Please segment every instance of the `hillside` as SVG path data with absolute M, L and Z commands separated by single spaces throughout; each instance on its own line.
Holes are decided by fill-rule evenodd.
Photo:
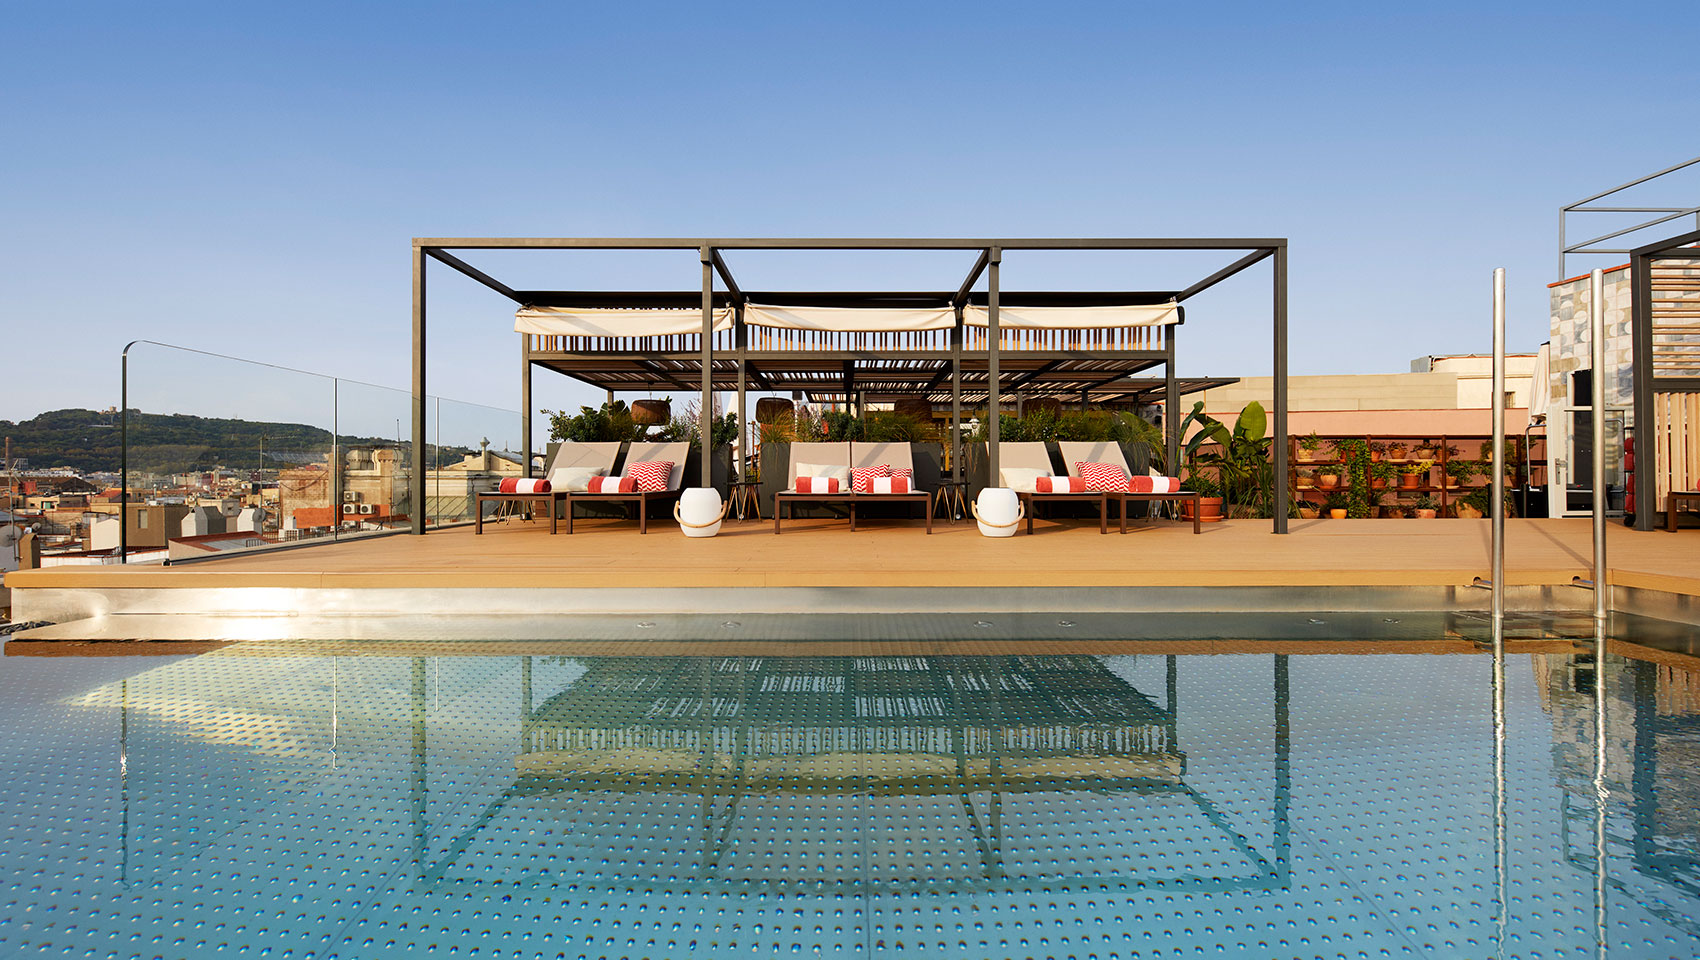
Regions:
M 262 448 L 268 470 L 320 458 L 331 449 L 331 431 L 305 424 L 210 418 L 178 414 L 153 414 L 132 410 L 129 419 L 132 471 L 165 473 L 206 470 L 218 467 L 253 470 L 260 465 Z M 82 472 L 119 470 L 122 449 L 117 415 L 82 408 L 45 412 L 31 419 L 17 422 L 0 420 L 0 437 L 11 437 L 13 457 L 26 458 L 32 468 L 68 466 Z M 395 446 L 393 439 L 343 436 L 343 446 Z M 469 451 L 444 447 L 445 456 Z

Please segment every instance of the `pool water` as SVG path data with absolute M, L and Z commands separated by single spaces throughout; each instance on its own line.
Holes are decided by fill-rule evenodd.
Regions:
M 1410 655 L 1367 641 L 1359 654 L 1272 652 L 1161 653 L 821 656 L 484 656 L 476 643 L 432 646 L 430 656 L 258 652 L 238 645 L 198 656 L 0 657 L 1 955 L 103 957 L 771 957 L 1693 957 L 1700 954 L 1700 671 L 1682 658 L 1624 659 L 1557 642 L 1505 657 L 1503 735 L 1494 721 L 1494 659 L 1480 652 Z

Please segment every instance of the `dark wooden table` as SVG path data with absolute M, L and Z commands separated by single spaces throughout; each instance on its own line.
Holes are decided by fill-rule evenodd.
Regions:
M 1101 490 L 1076 493 L 1052 493 L 1018 492 L 1018 497 L 1025 506 L 1026 520 L 1026 534 L 1033 534 L 1034 508 L 1036 503 L 1056 501 L 1097 502 L 1100 516 L 1100 534 L 1107 534 L 1108 499 L 1109 495 Z M 1124 533 L 1125 531 L 1125 506 L 1124 508 Z
M 1190 500 L 1193 507 L 1193 525 L 1195 534 L 1201 534 L 1200 503 L 1200 494 L 1192 491 L 1179 491 L 1174 493 L 1126 493 L 1112 494 L 1120 500 L 1120 533 L 1125 534 L 1127 530 L 1127 504 L 1129 500 L 1152 502 L 1166 500 Z
M 1667 496 L 1667 516 L 1666 527 L 1667 531 L 1673 532 L 1678 529 L 1678 517 L 1682 504 L 1687 503 L 1700 507 L 1700 491 L 1671 491 Z

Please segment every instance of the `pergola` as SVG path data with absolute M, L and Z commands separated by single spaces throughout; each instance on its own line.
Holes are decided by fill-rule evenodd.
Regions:
M 963 403 L 986 403 L 993 414 L 1008 394 L 1094 402 L 1162 400 L 1168 463 L 1178 460 L 1180 395 L 1230 380 L 1176 378 L 1175 340 L 1187 300 L 1266 259 L 1272 259 L 1273 436 L 1285 437 L 1287 416 L 1287 240 L 1273 238 L 901 239 L 689 238 L 416 238 L 413 242 L 413 499 L 424 503 L 426 426 L 427 260 L 434 259 L 513 301 L 522 342 L 522 432 L 527 469 L 531 462 L 532 372 L 543 367 L 608 391 L 700 390 L 701 434 L 708 437 L 714 392 L 737 392 L 742 417 L 746 391 L 801 392 L 815 400 L 882 401 L 912 396 L 951 405 L 951 450 L 959 453 Z M 742 289 L 725 260 L 725 252 L 762 250 L 813 251 L 977 251 L 977 261 L 953 290 L 766 292 Z M 459 258 L 458 251 L 525 250 L 696 250 L 701 264 L 700 289 L 667 291 L 516 290 Z M 1011 292 L 1000 287 L 1000 268 L 1008 251 L 1221 251 L 1238 257 L 1182 289 Z M 1286 502 L 1286 444 L 1275 443 L 1275 503 Z M 990 476 L 998 476 L 999 421 L 991 414 L 987 423 Z M 1277 509 L 1273 530 L 1286 533 L 1287 517 Z M 412 532 L 424 533 L 424 516 L 415 510 Z M 710 457 L 703 457 L 702 484 L 710 483 Z M 1137 376 L 1160 366 L 1163 377 Z

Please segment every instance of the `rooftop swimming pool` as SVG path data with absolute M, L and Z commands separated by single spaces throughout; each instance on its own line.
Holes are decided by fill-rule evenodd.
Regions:
M 1495 717 L 1495 659 L 1466 645 L 1438 654 L 1365 640 L 1359 653 L 1312 653 L 1301 642 L 1199 645 L 1211 653 L 1025 648 L 946 654 L 640 656 L 488 655 L 477 643 L 435 644 L 422 656 L 235 645 L 196 656 L 0 657 L 1 954 L 91 957 L 770 957 L 1543 957 L 1692 958 L 1700 952 L 1700 660 L 1595 656 L 1585 644 L 1548 641 L 1504 657 L 1501 716 Z

